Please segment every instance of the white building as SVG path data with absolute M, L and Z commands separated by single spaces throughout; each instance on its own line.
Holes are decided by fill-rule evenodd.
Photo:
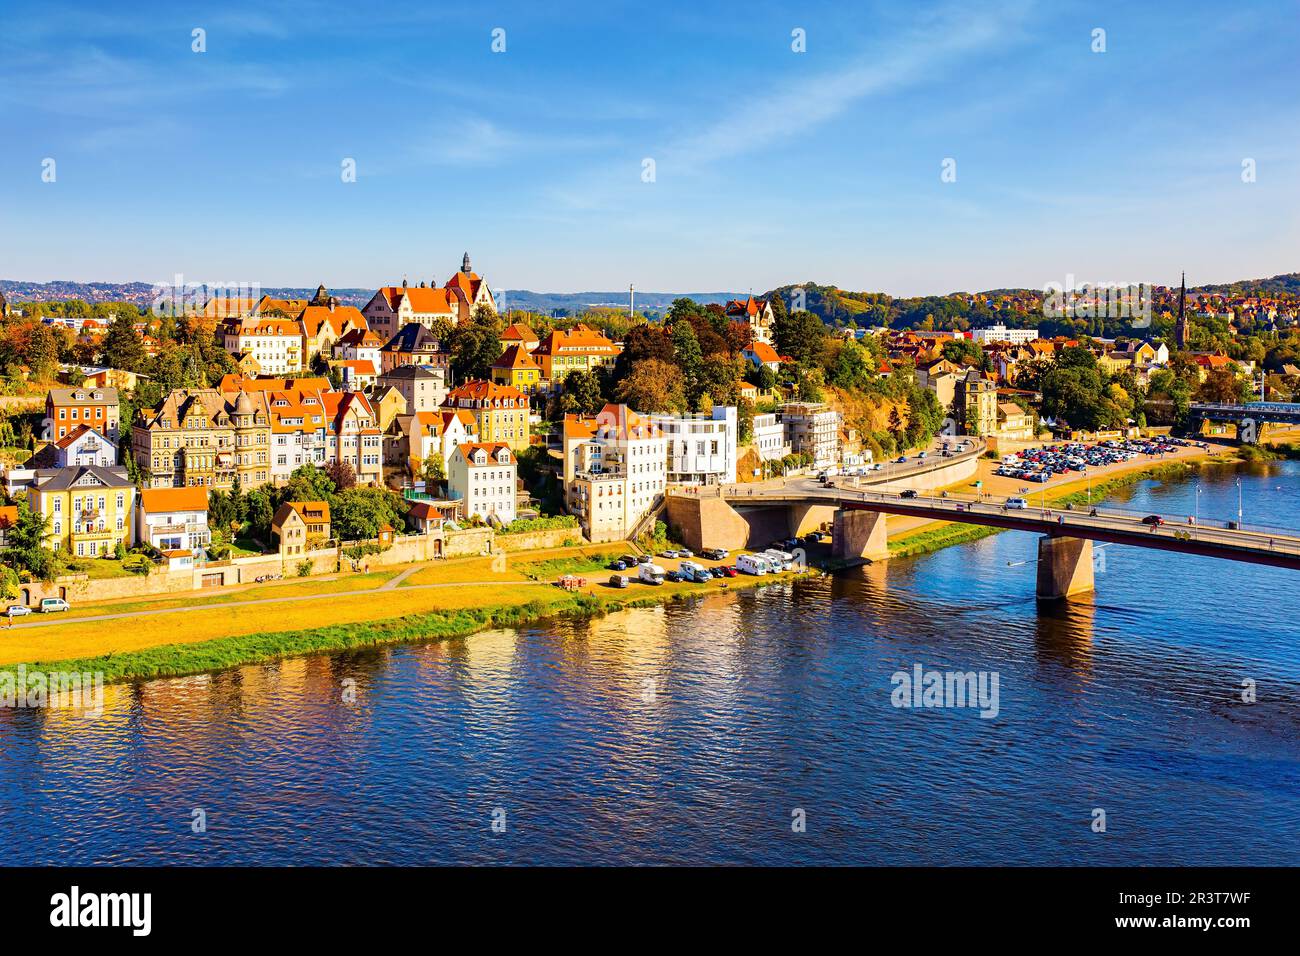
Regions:
M 294 320 L 252 316 L 245 318 L 228 320 L 222 327 L 224 348 L 231 354 L 239 357 L 250 355 L 255 359 L 260 373 L 266 375 L 294 374 L 303 371 L 303 337 L 300 324 Z
M 821 468 L 840 464 L 840 434 L 841 414 L 822 403 L 803 402 L 785 404 L 779 407 L 780 414 L 786 437 L 793 453 L 811 455 L 814 467 Z
M 651 418 L 639 414 L 625 406 L 609 404 L 597 416 L 567 415 L 563 426 L 564 486 L 568 510 L 579 518 L 585 534 L 593 541 L 619 540 L 629 536 L 656 505 L 664 492 L 667 473 L 667 443 L 663 432 Z
M 1038 329 L 1008 329 L 1004 324 L 998 324 L 991 326 L 972 330 L 971 336 L 974 341 L 980 344 L 987 344 L 993 342 L 1008 342 L 1015 345 L 1021 345 L 1039 338 Z
M 458 446 L 452 453 L 448 470 L 448 486 L 453 497 L 462 502 L 464 516 L 468 519 L 476 516 L 492 523 L 509 524 L 516 517 L 517 464 L 509 445 L 499 443 L 466 443 Z
M 753 421 L 753 446 L 763 461 L 775 460 L 790 454 L 791 447 L 785 436 L 785 428 L 774 413 L 754 414 Z
M 185 550 L 196 552 L 207 547 L 210 543 L 208 520 L 208 499 L 206 487 L 196 487 L 145 489 L 140 492 L 136 513 L 136 535 L 139 542 L 148 544 L 163 552 Z
M 727 484 L 736 482 L 738 423 L 737 409 L 733 406 L 714 406 L 710 417 L 682 417 L 656 416 L 652 419 L 662 431 L 666 440 L 667 482 L 696 485 Z
M 114 466 L 117 462 L 117 445 L 89 425 L 82 424 L 72 429 L 67 435 L 55 442 L 53 448 L 54 466 L 59 468 L 77 465 L 94 465 L 103 467 Z

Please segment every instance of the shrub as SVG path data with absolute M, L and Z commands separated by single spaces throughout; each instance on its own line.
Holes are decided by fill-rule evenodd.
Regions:
M 296 569 L 297 576 L 302 577 L 310 576 L 312 569 L 312 560 L 303 560 L 297 564 Z

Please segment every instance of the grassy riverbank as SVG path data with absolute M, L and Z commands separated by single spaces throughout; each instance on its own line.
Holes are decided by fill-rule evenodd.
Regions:
M 467 584 L 448 591 L 414 591 L 399 589 L 369 593 L 373 609 L 380 613 L 401 598 L 446 601 L 454 596 L 457 607 L 433 608 L 386 619 L 312 627 L 274 628 L 276 622 L 296 623 L 304 619 L 319 619 L 321 612 L 315 605 L 310 610 L 290 604 L 280 608 L 254 608 L 263 628 L 251 633 L 176 643 L 173 629 L 172 642 L 131 649 L 76 655 L 57 652 L 22 660 L 28 671 L 100 672 L 108 683 L 196 674 L 291 657 L 401 643 L 460 638 L 485 629 L 519 627 L 549 619 L 585 619 L 628 608 L 642 607 L 790 581 L 798 575 L 788 573 L 767 578 L 736 577 L 707 584 L 669 583 L 656 587 L 636 584 L 624 591 L 593 584 L 586 593 L 574 594 L 545 586 L 528 587 L 523 595 L 518 583 Z M 101 628 L 100 646 L 112 646 L 113 630 Z M 61 650 L 88 645 L 54 642 L 46 646 Z M 5 663 L 0 672 L 16 673 L 18 663 Z M 587 552 L 576 559 L 590 563 L 592 555 Z

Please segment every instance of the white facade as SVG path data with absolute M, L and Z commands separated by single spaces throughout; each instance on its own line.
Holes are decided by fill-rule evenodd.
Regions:
M 738 423 L 737 409 L 733 406 L 714 406 L 711 417 L 679 417 L 655 416 L 653 420 L 663 433 L 666 440 L 667 482 L 674 483 L 702 485 L 736 482 Z
M 839 433 L 841 421 L 840 413 L 821 403 L 788 403 L 780 407 L 781 419 L 792 450 L 795 454 L 809 454 L 812 458 L 814 467 L 821 468 L 839 464 L 841 450 Z
M 477 516 L 484 520 L 495 519 L 507 525 L 516 517 L 517 464 L 509 447 L 500 443 L 487 444 L 466 444 L 459 446 L 453 451 L 448 471 L 448 485 L 453 497 L 462 501 L 463 513 L 467 519 Z
M 764 413 L 753 416 L 753 444 L 762 461 L 767 461 L 782 458 L 789 454 L 791 450 L 789 442 L 785 439 L 785 428 L 774 413 Z
M 55 467 L 64 467 L 76 465 L 92 465 L 107 467 L 117 464 L 117 449 L 115 444 L 93 428 L 89 428 L 79 433 L 75 431 L 55 444 Z
M 984 328 L 974 329 L 971 334 L 973 341 L 982 344 L 993 342 L 1007 342 L 1018 345 L 1038 339 L 1039 335 L 1037 329 L 1008 329 L 1005 325 L 999 324 Z
M 302 332 L 298 323 L 289 320 L 267 319 L 251 319 L 229 323 L 225 326 L 223 342 L 226 351 L 234 355 L 251 354 L 257 363 L 259 372 L 265 375 L 284 375 L 302 371 Z
M 188 550 L 196 552 L 207 547 L 210 543 L 206 496 L 201 489 L 156 489 L 167 495 L 174 491 L 199 491 L 198 499 L 179 508 L 175 502 L 152 505 L 156 510 L 150 510 L 153 490 L 147 489 L 142 492 L 136 512 L 136 532 L 138 541 L 152 546 L 161 551 Z

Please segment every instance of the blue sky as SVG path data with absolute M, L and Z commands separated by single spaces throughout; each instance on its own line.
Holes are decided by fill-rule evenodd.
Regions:
M 905 295 L 1077 281 L 1174 281 L 1184 267 L 1194 285 L 1300 270 L 1300 6 L 1296 3 L 924 3 L 663 3 L 331 4 L 269 1 L 252 4 L 131 4 L 130 12 L 107 14 L 103 4 L 7 3 L 0 11 L 0 278 L 163 281 L 180 272 L 192 281 L 373 287 L 407 277 L 445 281 L 466 248 L 494 287 L 542 290 L 742 291 L 807 280 Z M 356 159 L 357 182 L 341 182 L 343 159 Z M 206 53 L 191 51 L 193 28 L 206 29 Z M 40 181 L 44 158 L 56 160 L 56 182 Z M 956 182 L 940 181 L 944 159 L 956 160 Z M 1256 182 L 1242 183 L 1242 160 L 1255 160 Z M 806 30 L 806 53 L 791 50 L 794 29 Z M 1093 53 L 1093 29 L 1105 29 L 1106 53 Z M 493 29 L 505 30 L 505 53 L 492 52 Z M 655 160 L 655 181 L 643 182 L 644 159 Z

